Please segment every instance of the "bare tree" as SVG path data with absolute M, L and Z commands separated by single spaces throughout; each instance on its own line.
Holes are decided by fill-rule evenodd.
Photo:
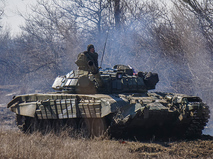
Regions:
M 30 72 L 40 69 L 42 65 L 42 67 L 51 67 L 51 70 L 57 74 L 60 73 L 61 64 L 63 64 L 61 60 L 67 55 L 71 56 L 70 50 L 75 49 L 78 42 L 77 37 L 77 33 L 75 20 L 69 16 L 62 10 L 52 1 L 47 2 L 43 0 L 38 0 L 37 6 L 31 8 L 33 13 L 29 16 L 22 15 L 26 21 L 26 26 L 23 26 L 22 28 L 25 34 L 25 37 L 29 37 L 26 41 L 31 45 L 27 52 L 31 59 L 34 64 Z
M 1 67 L 0 76 L 1 76 L 0 81 L 1 84 L 7 84 L 8 81 L 9 83 L 9 76 L 10 78 L 15 71 L 14 67 L 15 65 L 13 61 L 12 60 L 10 53 L 11 53 L 10 46 L 11 42 L 11 38 L 8 29 L 7 31 L 2 29 L 2 26 L 0 26 L 0 69 Z M 4 14 L 4 10 L 5 2 L 4 0 L 0 0 L 0 23 Z
M 109 24 L 106 20 L 106 18 L 111 18 L 106 16 L 110 15 L 109 14 L 107 9 L 109 5 L 108 1 L 104 0 L 87 0 L 89 1 L 81 0 L 68 0 L 67 2 L 62 5 L 59 2 L 58 4 L 68 13 L 72 16 L 74 16 L 76 20 L 77 20 L 79 25 L 77 26 L 81 27 L 81 31 L 87 34 L 89 33 L 94 34 L 94 32 L 90 32 L 94 30 L 100 34 L 106 30 L 108 24 L 109 26 Z
M 197 0 L 183 0 L 183 2 L 187 3 L 192 9 L 191 11 L 198 15 L 199 16 L 203 19 L 204 19 L 209 23 L 209 27 L 213 28 L 211 27 L 213 27 L 213 22 L 211 18 L 212 12 L 211 13 L 213 2 L 209 0 L 205 0 L 205 1 L 199 3 Z M 202 4 L 203 6 L 200 5 Z
M 0 0 L 0 7 L 1 5 L 0 10 L 0 20 L 1 20 L 4 13 L 5 1 L 6 0 Z M 0 26 L 1 29 L 3 27 L 1 26 Z
M 207 46 L 211 51 L 213 57 L 213 10 L 213 2 L 210 0 L 203 0 L 199 1 L 195 0 L 180 0 L 181 4 L 184 5 L 183 3 L 185 3 L 186 9 L 187 9 L 194 14 L 197 18 L 199 22 L 199 24 L 203 34 L 207 40 L 208 41 Z
M 212 19 L 210 14 L 212 6 L 209 1 L 199 1 L 193 0 L 195 1 L 184 1 L 187 3 L 183 3 L 183 1 L 178 1 L 180 2 L 174 1 L 173 3 L 176 8 L 173 8 L 172 19 L 173 19 L 172 23 L 175 27 L 174 30 L 179 40 L 182 52 L 180 54 L 185 64 L 185 70 L 188 70 L 186 75 L 184 78 L 191 77 L 191 82 L 186 85 L 183 91 L 187 91 L 187 89 L 191 89 L 191 93 L 199 96 L 211 106 L 212 106 L 212 83 L 213 72 L 212 67 L 213 62 L 212 57 L 212 32 L 211 23 L 209 23 L 205 17 L 208 15 L 208 19 Z M 199 10 L 195 9 L 194 7 L 199 8 Z M 189 5 L 193 5 L 192 7 Z M 202 11 L 202 13 L 199 12 Z

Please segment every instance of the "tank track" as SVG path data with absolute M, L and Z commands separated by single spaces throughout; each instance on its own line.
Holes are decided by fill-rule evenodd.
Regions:
M 185 138 L 196 138 L 201 136 L 202 135 L 202 131 L 208 122 L 208 120 L 210 117 L 210 112 L 209 107 L 205 105 L 204 107 L 201 115 L 199 115 L 197 110 L 196 109 L 193 113 L 192 119 L 189 126 L 188 127 L 184 135 Z
M 19 129 L 23 132 L 26 133 L 31 133 L 42 130 L 40 128 L 41 125 L 40 125 L 38 120 L 37 117 L 32 118 L 32 117 L 23 116 L 23 115 L 16 114 L 16 124 Z M 45 125 L 45 128 L 48 128 L 48 125 Z
M 17 114 L 16 115 L 16 119 L 15 117 L 17 127 L 21 130 L 21 131 L 26 132 L 27 127 L 26 126 L 26 118 L 24 116 Z
M 21 131 L 25 133 L 32 133 L 37 131 L 43 133 L 41 134 L 46 134 L 50 132 L 59 133 L 64 130 L 69 131 L 71 132 L 69 133 L 75 133 L 76 130 L 83 137 L 87 138 L 94 137 L 98 137 L 104 135 L 106 135 L 107 127 L 106 123 L 104 118 L 93 118 L 89 119 L 81 118 L 83 119 L 73 120 L 74 119 L 64 121 L 60 120 L 47 120 L 49 119 L 44 120 L 40 120 L 35 117 L 34 118 L 20 115 L 16 114 L 16 124 Z

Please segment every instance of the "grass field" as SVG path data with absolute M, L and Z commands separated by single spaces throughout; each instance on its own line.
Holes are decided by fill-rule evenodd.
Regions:
M 51 133 L 44 135 L 38 132 L 33 134 L 25 134 L 19 131 L 15 125 L 14 114 L 8 110 L 5 106 L 0 105 L 0 158 L 3 159 L 47 159 L 79 159 L 96 159 L 131 158 L 131 159 L 138 158 L 172 158 L 176 159 L 183 158 L 213 158 L 213 137 L 207 135 L 203 135 L 201 139 L 196 140 L 192 141 L 171 141 L 169 138 L 163 141 L 159 141 L 151 139 L 146 141 L 132 141 L 124 140 L 109 139 L 109 137 L 104 138 L 86 139 L 81 136 L 82 135 L 74 134 L 71 137 L 67 130 L 58 135 Z
M 93 158 L 104 159 L 111 158 L 109 159 L 116 158 L 213 158 L 213 141 L 212 137 L 207 136 L 203 136 L 203 138 L 195 141 L 189 141 L 161 142 L 157 141 L 151 142 L 152 141 L 144 142 L 128 141 L 98 138 L 94 139 L 84 139 L 79 136 L 74 137 L 70 137 L 66 132 L 61 133 L 60 135 L 56 135 L 52 133 L 45 135 L 39 133 L 29 134 L 24 134 L 14 129 L 8 130 L 0 129 L 0 158 L 4 159 L 11 158 L 21 159 L 36 158 L 52 158 L 50 159 L 67 158 Z

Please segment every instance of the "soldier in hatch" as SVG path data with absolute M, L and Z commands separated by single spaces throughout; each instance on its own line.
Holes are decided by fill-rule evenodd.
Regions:
M 98 55 L 95 51 L 94 45 L 91 44 L 87 46 L 87 51 L 85 51 L 79 54 L 77 59 L 75 63 L 76 63 L 80 70 L 90 71 L 91 72 L 95 74 L 98 73 Z
M 85 51 L 79 54 L 77 60 L 75 62 L 79 68 L 79 70 L 82 70 L 87 71 L 92 73 L 95 78 L 96 82 L 97 82 L 99 87 L 102 87 L 103 85 L 103 79 L 102 81 L 101 77 L 99 73 L 98 64 L 98 55 L 95 51 L 95 49 L 93 45 L 91 43 L 89 46 L 88 44 L 87 51 Z

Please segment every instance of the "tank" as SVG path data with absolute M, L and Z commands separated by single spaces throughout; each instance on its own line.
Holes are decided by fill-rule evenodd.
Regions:
M 123 65 L 116 65 L 112 68 L 108 68 L 99 70 L 92 68 L 93 71 L 78 70 L 74 70 L 63 76 L 58 76 L 53 83 L 52 88 L 57 91 L 51 93 L 37 94 L 28 94 L 15 96 L 11 102 L 9 102 L 7 107 L 16 114 L 16 121 L 18 128 L 25 132 L 29 132 L 40 131 L 44 133 L 51 131 L 58 132 L 67 128 L 71 128 L 87 137 L 99 136 L 105 134 L 117 137 L 135 137 L 138 139 L 146 137 L 160 136 L 173 137 L 181 137 L 188 138 L 201 136 L 204 128 L 208 121 L 210 112 L 208 106 L 198 97 L 175 93 L 151 92 L 159 81 L 157 73 L 147 72 L 139 72 L 135 73 L 133 69 L 129 66 Z M 88 64 L 93 68 L 93 65 Z

